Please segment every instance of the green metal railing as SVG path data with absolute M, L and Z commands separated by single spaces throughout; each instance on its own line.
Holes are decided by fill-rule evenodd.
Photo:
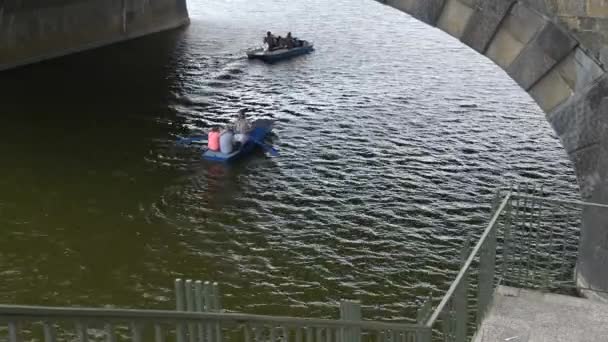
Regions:
M 570 294 L 583 290 L 595 291 L 594 289 L 577 287 L 574 270 L 576 266 L 580 220 L 584 208 L 592 207 L 597 210 L 608 210 L 608 206 L 577 201 L 548 199 L 541 188 L 524 185 L 517 188 L 498 192 L 494 201 L 491 219 L 473 246 L 468 238 L 460 254 L 461 268 L 451 286 L 435 308 L 433 298 L 428 298 L 418 311 L 417 324 L 405 324 L 362 320 L 360 303 L 349 301 L 341 301 L 339 319 L 325 319 L 254 315 L 228 312 L 222 309 L 219 289 L 216 283 L 175 280 L 176 311 L 45 307 L 0 305 L 0 341 L 18 342 L 25 341 L 77 341 L 81 342 L 94 341 L 214 342 L 233 341 L 258 342 L 427 342 L 435 341 L 466 342 L 474 335 L 491 306 L 496 285 L 503 285 Z
M 145 341 L 208 342 L 236 341 L 255 342 L 279 341 L 314 342 L 431 342 L 431 330 L 421 324 L 404 324 L 362 320 L 360 303 L 344 300 L 340 304 L 340 319 L 322 319 L 228 313 L 221 309 L 220 296 L 217 284 L 177 280 L 175 284 L 177 311 L 157 310 L 140 310 L 17 306 L 0 305 L 0 324 L 4 323 L 8 329 L 0 330 L 0 340 L 9 342 L 36 341 L 54 342 L 59 341 L 102 341 L 107 342 L 126 341 L 141 342 Z
M 471 239 L 467 239 L 461 253 L 461 268 L 449 289 L 436 308 L 429 313 L 425 325 L 433 329 L 435 339 L 447 342 L 465 342 L 475 335 L 492 302 L 495 289 L 498 285 L 575 295 L 582 291 L 597 291 L 593 289 L 578 286 L 575 271 L 579 241 L 579 231 L 583 209 L 587 207 L 608 211 L 608 205 L 597 204 L 572 200 L 549 199 L 540 187 L 525 185 L 505 191 L 499 191 L 495 197 L 491 219 L 471 251 L 470 244 Z

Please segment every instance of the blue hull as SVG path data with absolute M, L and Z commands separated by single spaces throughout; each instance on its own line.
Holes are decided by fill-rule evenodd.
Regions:
M 248 53 L 248 59 L 259 59 L 263 61 L 268 63 L 272 63 L 292 58 L 301 55 L 308 54 L 314 50 L 313 45 L 306 45 L 306 46 L 289 49 L 285 49 L 277 50 L 270 52 L 256 51 Z
M 202 154 L 202 158 L 206 160 L 218 162 L 228 163 L 250 154 L 260 146 L 253 141 L 258 141 L 262 142 L 265 138 L 272 130 L 272 126 L 273 122 L 270 120 L 258 120 L 252 123 L 253 128 L 250 134 L 250 139 L 237 150 L 230 154 L 226 154 L 216 151 L 207 150 Z

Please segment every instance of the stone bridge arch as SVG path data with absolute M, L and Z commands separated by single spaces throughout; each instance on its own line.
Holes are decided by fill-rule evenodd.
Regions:
M 496 63 L 530 95 L 546 113 L 546 117 L 555 130 L 574 165 L 578 180 L 581 198 L 587 201 L 608 203 L 608 74 L 603 63 L 608 63 L 608 0 L 376 0 L 409 14 L 422 21 L 446 32 Z M 586 210 L 584 214 L 579 259 L 577 270 L 580 283 L 608 291 L 608 211 Z

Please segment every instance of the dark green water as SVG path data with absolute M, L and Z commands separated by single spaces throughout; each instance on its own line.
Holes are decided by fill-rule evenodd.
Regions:
M 447 36 L 375 1 L 211 1 L 191 1 L 192 24 L 188 28 L 3 73 L 0 79 L 0 303 L 60 305 L 107 305 L 163 308 L 172 306 L 172 281 L 177 277 L 219 281 L 229 309 L 249 312 L 312 315 L 326 314 L 340 298 L 362 299 L 368 317 L 398 318 L 412 315 L 418 296 L 447 288 L 457 267 L 458 250 L 465 236 L 479 233 L 489 214 L 490 200 L 495 187 L 521 181 L 546 182 L 550 191 L 572 195 L 577 190 L 570 164 L 538 107 L 498 68 Z M 260 153 L 229 168 L 202 162 L 195 151 L 175 148 L 176 136 L 204 130 L 212 124 L 228 122 L 243 105 L 254 109 L 253 117 L 278 120 L 273 140 L 282 157 L 269 159 Z M 279 32 L 288 31 L 315 42 L 315 53 L 273 66 L 247 61 L 243 51 L 257 45 L 267 29 Z

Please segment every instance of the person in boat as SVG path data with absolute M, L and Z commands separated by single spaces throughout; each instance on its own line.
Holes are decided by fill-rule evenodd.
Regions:
M 288 32 L 286 38 L 285 37 L 286 43 L 286 45 L 288 49 L 291 49 L 295 47 L 295 40 L 292 36 L 291 32 Z
M 208 135 L 208 149 L 212 151 L 219 151 L 220 149 L 220 134 L 219 127 L 215 126 L 211 130 Z
M 276 39 L 277 45 L 276 43 L 275 49 L 281 49 L 286 47 L 285 39 L 283 37 L 279 36 Z
M 220 152 L 224 154 L 229 154 L 233 152 L 234 148 L 234 134 L 232 128 L 228 126 L 226 126 L 220 133 L 219 140 Z
M 276 45 L 276 39 L 273 34 L 269 31 L 268 30 L 266 37 L 264 37 L 264 43 L 268 46 L 268 50 L 271 51 L 275 49 Z
M 249 134 L 251 130 L 251 124 L 246 117 L 247 108 L 242 108 L 244 109 L 240 109 L 237 115 L 237 118 L 234 124 L 234 141 L 239 144 L 243 144 L 247 141 Z

